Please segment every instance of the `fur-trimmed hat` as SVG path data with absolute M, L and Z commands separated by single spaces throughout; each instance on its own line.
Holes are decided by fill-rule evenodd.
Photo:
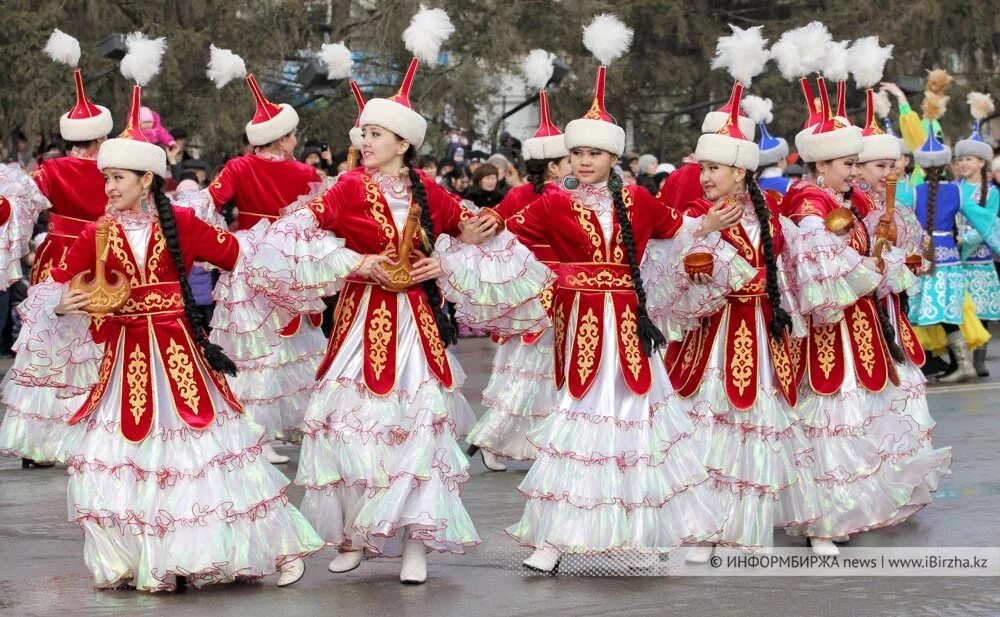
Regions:
M 535 133 L 522 143 L 522 155 L 525 160 L 534 160 L 559 159 L 569 155 L 564 136 L 558 127 L 551 121 L 548 95 L 545 89 L 553 73 L 553 65 L 554 55 L 544 50 L 534 48 L 523 61 L 522 68 L 529 87 L 539 91 L 539 126 Z
M 126 37 L 127 52 L 121 63 L 121 72 L 127 78 L 135 82 L 132 93 L 130 110 L 126 127 L 118 137 L 102 142 L 98 153 L 97 164 L 99 169 L 118 168 L 144 172 L 149 171 L 163 178 L 167 176 L 167 161 L 165 151 L 159 146 L 148 141 L 140 128 L 141 89 L 159 72 L 163 54 L 166 48 L 166 41 L 163 37 L 148 39 L 139 31 Z
M 980 132 L 981 122 L 989 117 L 993 112 L 995 107 L 991 96 L 987 93 L 971 92 L 968 96 L 967 101 L 970 107 L 971 114 L 974 119 L 970 136 L 957 142 L 954 149 L 954 157 L 971 156 L 987 161 L 991 161 L 993 157 L 993 148 L 983 140 Z
M 398 93 L 390 98 L 375 98 L 368 101 L 365 105 L 359 120 L 361 128 L 369 124 L 383 127 L 407 141 L 417 149 L 422 145 L 426 134 L 427 122 L 413 107 L 410 100 L 411 89 L 420 61 L 434 67 L 437 63 L 441 46 L 455 30 L 447 13 L 442 9 L 429 9 L 422 5 L 403 34 L 404 43 L 406 47 L 414 56 L 409 65 Z
M 50 36 L 43 50 L 45 54 L 58 63 L 65 64 L 73 68 L 76 96 L 75 105 L 66 113 L 60 117 L 60 135 L 65 141 L 86 142 L 109 135 L 113 127 L 113 120 L 108 108 L 92 103 L 86 94 L 81 70 L 78 66 L 81 53 L 79 41 L 73 37 L 56 29 Z
M 567 124 L 565 132 L 565 145 L 568 150 L 578 147 L 591 147 L 607 151 L 619 157 L 625 150 L 625 132 L 605 108 L 605 94 L 606 66 L 628 52 L 633 36 L 633 30 L 629 28 L 614 15 L 600 14 L 585 28 L 583 38 L 585 47 L 602 63 L 597 72 L 592 104 L 586 115 Z

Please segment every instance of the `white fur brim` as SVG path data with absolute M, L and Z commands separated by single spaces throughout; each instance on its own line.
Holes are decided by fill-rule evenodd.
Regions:
M 859 157 L 859 163 L 865 163 L 880 160 L 895 160 L 899 159 L 901 155 L 899 145 L 899 140 L 894 136 L 886 134 L 879 134 L 863 137 L 863 149 Z
M 778 137 L 779 145 L 766 150 L 760 149 L 759 162 L 759 166 L 770 166 L 787 157 L 789 153 L 789 147 L 787 141 L 783 138 Z
M 954 149 L 954 157 L 971 156 L 979 158 L 991 162 L 994 156 L 992 147 L 985 142 L 968 139 L 963 139 L 956 143 Z
M 712 162 L 733 167 L 745 169 L 749 171 L 755 171 L 759 164 L 759 147 L 752 141 L 738 139 L 715 133 L 706 133 L 699 138 L 694 156 L 699 162 Z
M 625 148 L 625 133 L 622 127 L 602 120 L 580 118 L 569 122 L 565 130 L 565 146 L 568 150 L 578 147 L 589 147 L 604 150 L 620 157 Z
M 925 168 L 936 167 L 942 167 L 950 163 L 952 159 L 952 150 L 948 147 L 944 145 L 942 150 L 934 151 L 926 151 L 922 149 L 913 152 L 914 161 L 921 167 Z
M 797 152 L 804 162 L 816 162 L 808 158 L 803 144 L 805 137 L 813 132 L 815 126 L 811 126 L 800 131 L 795 136 L 794 140 Z
M 246 134 L 250 145 L 261 146 L 271 143 L 293 131 L 297 127 L 299 120 L 297 112 L 289 104 L 280 104 L 281 111 L 274 117 L 266 121 L 258 123 L 251 122 L 246 125 Z
M 406 140 L 415 148 L 420 148 L 426 136 L 427 122 L 419 113 L 397 102 L 388 99 L 376 98 L 370 100 L 366 103 L 359 120 L 360 126 L 376 125 L 386 129 Z
M 363 133 L 361 127 L 352 127 L 349 132 L 349 136 L 351 145 L 357 149 L 361 150 L 363 146 Z
M 858 155 L 863 149 L 862 130 L 854 125 L 821 133 L 808 133 L 802 136 L 800 153 L 807 162 L 828 161 L 840 158 Z
M 522 157 L 526 160 L 560 159 L 570 155 L 566 146 L 564 135 L 555 135 L 553 136 L 527 138 L 522 144 Z
M 701 129 L 702 133 L 717 133 L 728 121 L 730 114 L 718 111 L 713 111 L 706 114 Z M 755 138 L 756 125 L 750 118 L 740 115 L 738 119 L 739 128 L 745 139 L 754 140 Z
M 68 112 L 60 118 L 60 134 L 63 140 L 74 142 L 86 142 L 110 135 L 113 128 L 113 120 L 109 109 L 99 105 L 95 105 L 100 112 L 98 116 L 82 119 L 71 119 Z
M 165 151 L 159 146 L 146 142 L 130 139 L 115 138 L 104 141 L 100 146 L 97 159 L 98 169 L 103 170 L 109 168 L 117 168 L 143 172 L 150 171 L 164 179 L 167 174 L 167 160 Z

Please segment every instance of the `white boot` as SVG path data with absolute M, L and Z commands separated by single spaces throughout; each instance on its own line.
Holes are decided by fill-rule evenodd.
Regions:
M 305 570 L 305 566 L 303 558 L 299 557 L 292 561 L 286 563 L 280 567 L 280 576 L 276 586 L 283 587 L 289 586 L 297 582 L 303 577 Z
M 816 555 L 827 556 L 834 556 L 839 555 L 839 549 L 830 539 L 820 538 L 815 538 L 811 537 L 809 540 L 813 551 Z
M 358 568 L 362 562 L 363 554 L 363 550 L 347 550 L 339 553 L 337 557 L 331 561 L 328 567 L 329 571 L 335 573 L 346 573 Z
M 715 546 L 712 542 L 700 542 L 687 549 L 687 553 L 684 561 L 689 564 L 705 564 L 711 559 Z
M 831 538 L 831 541 L 835 543 L 846 543 L 850 541 L 850 536 L 848 535 L 843 535 L 841 536 L 836 536 Z
M 422 584 L 426 581 L 427 575 L 427 567 L 426 550 L 424 545 L 421 541 L 412 539 L 408 536 L 405 541 L 402 559 L 402 564 L 400 574 L 400 581 L 405 584 Z
M 289 462 L 290 458 L 287 456 L 281 455 L 276 452 L 270 442 L 266 442 L 262 444 L 262 454 L 269 463 L 274 464 L 283 464 Z
M 490 471 L 499 472 L 507 471 L 507 467 L 499 457 L 493 453 L 485 449 L 480 450 L 482 457 L 485 467 Z
M 547 545 L 546 546 L 535 550 L 530 557 L 523 562 L 523 565 L 530 570 L 547 573 L 554 573 L 557 569 L 561 556 L 561 552 L 557 548 Z

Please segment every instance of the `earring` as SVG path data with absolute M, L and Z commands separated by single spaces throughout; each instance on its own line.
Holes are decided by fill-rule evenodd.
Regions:
M 622 180 L 619 176 L 615 175 L 610 178 L 608 182 L 608 189 L 612 192 L 618 192 L 622 190 L 623 186 Z
M 816 183 L 820 188 L 825 187 L 825 179 L 823 175 L 818 175 L 816 178 Z
M 574 190 L 578 188 L 580 183 L 576 177 L 571 175 L 564 178 L 563 183 L 564 188 L 568 190 Z
M 149 192 L 145 191 L 142 196 L 140 200 L 140 209 L 145 212 L 151 211 L 152 207 L 152 201 L 151 203 Z

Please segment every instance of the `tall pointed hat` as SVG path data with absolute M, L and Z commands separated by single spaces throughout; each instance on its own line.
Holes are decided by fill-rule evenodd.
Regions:
M 901 155 L 898 138 L 884 131 L 878 120 L 878 116 L 887 117 L 888 109 L 879 110 L 876 100 L 875 86 L 882 81 L 885 65 L 891 57 L 893 46 L 880 47 L 878 37 L 872 36 L 856 40 L 849 49 L 849 60 L 850 70 L 858 87 L 866 90 L 866 117 L 862 129 L 863 149 L 859 157 L 859 162 L 867 162 L 879 160 L 897 160 Z
M 410 97 L 415 76 L 421 61 L 432 67 L 438 64 L 441 45 L 454 33 L 454 28 L 447 13 L 442 9 L 430 9 L 422 5 L 403 33 L 405 47 L 415 56 L 411 59 L 398 93 L 390 98 L 373 98 L 366 103 L 360 117 L 360 126 L 373 125 L 381 126 L 408 141 L 417 149 L 422 145 L 426 134 L 427 122 L 413 107 Z
M 527 55 L 522 64 L 522 69 L 529 87 L 539 91 L 539 126 L 535 133 L 522 143 L 522 155 L 525 160 L 559 159 L 569 155 L 563 134 L 550 118 L 548 95 L 545 89 L 553 74 L 554 55 L 544 50 L 534 49 Z
M 54 61 L 72 67 L 75 86 L 76 100 L 72 108 L 60 117 L 60 135 L 64 140 L 74 142 L 85 142 L 107 136 L 113 128 L 113 121 L 108 108 L 95 104 L 89 99 L 85 91 L 82 73 L 79 67 L 81 52 L 79 41 L 56 28 L 50 36 L 42 51 Z
M 118 168 L 144 172 L 150 171 L 161 177 L 167 177 L 167 161 L 164 149 L 148 140 L 140 129 L 139 112 L 141 105 L 142 88 L 155 76 L 159 73 L 166 46 L 165 38 L 150 39 L 140 32 L 135 32 L 126 37 L 127 52 L 121 62 L 121 72 L 128 79 L 134 82 L 130 108 L 125 129 L 115 138 L 104 141 L 100 147 L 97 160 L 99 169 Z

